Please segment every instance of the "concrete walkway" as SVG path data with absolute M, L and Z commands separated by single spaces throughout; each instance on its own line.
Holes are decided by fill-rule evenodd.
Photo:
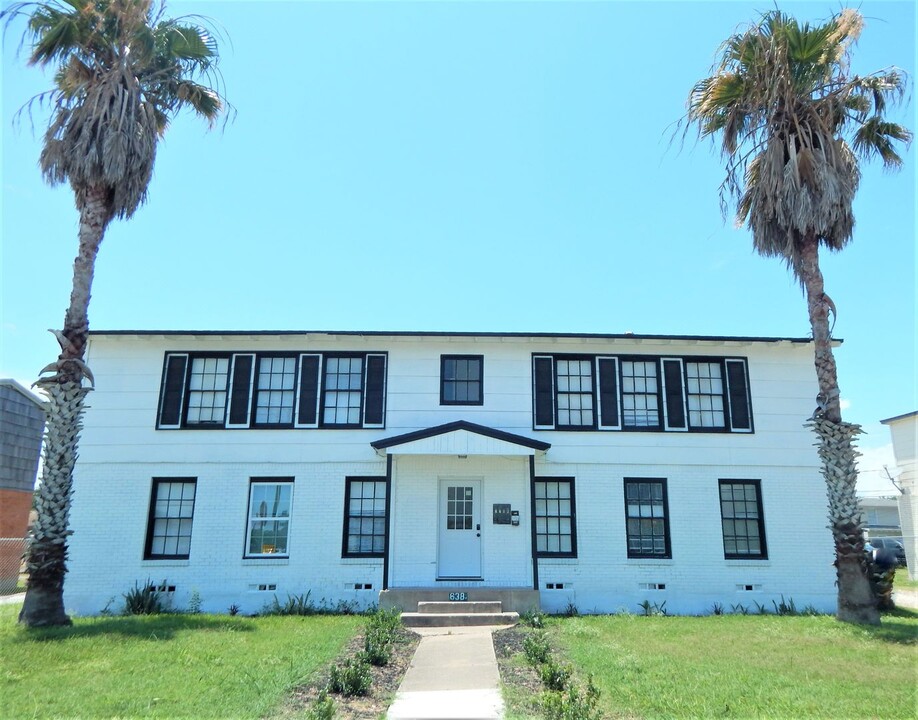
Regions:
M 410 666 L 399 687 L 394 702 L 386 715 L 389 720 L 489 720 L 503 718 L 503 702 L 500 689 L 499 674 L 491 634 L 495 628 L 490 626 L 469 627 L 415 628 L 422 638 Z
M 0 605 L 20 603 L 24 601 L 25 597 L 25 592 L 13 594 L 10 595 L 0 596 Z

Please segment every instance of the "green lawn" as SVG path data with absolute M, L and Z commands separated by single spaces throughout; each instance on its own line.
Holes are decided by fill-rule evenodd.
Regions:
M 267 617 L 253 618 L 206 615 L 167 615 L 76 619 L 73 627 L 39 631 L 22 629 L 15 621 L 20 605 L 0 607 L 0 718 L 21 720 L 29 718 L 260 718 L 278 708 L 292 687 L 324 669 L 362 625 L 365 619 L 352 616 Z
M 645 718 L 916 718 L 916 673 L 918 669 L 918 614 L 906 610 L 884 616 L 880 628 L 855 627 L 828 617 L 733 616 L 681 617 L 609 616 L 572 618 L 550 622 L 549 630 L 554 643 L 575 666 L 581 678 L 591 673 L 602 692 L 601 704 L 610 717 Z

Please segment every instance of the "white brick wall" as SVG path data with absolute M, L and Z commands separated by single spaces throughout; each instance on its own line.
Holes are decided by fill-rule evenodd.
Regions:
M 177 585 L 176 604 L 185 605 L 193 589 L 200 593 L 205 611 L 225 612 L 233 602 L 251 613 L 273 598 L 311 591 L 313 601 L 373 603 L 382 584 L 382 560 L 342 559 L 341 552 L 345 476 L 384 476 L 387 462 L 369 446 L 372 441 L 461 419 L 549 442 L 552 449 L 536 458 L 536 476 L 574 476 L 576 483 L 578 558 L 539 561 L 543 607 L 558 611 L 573 602 L 581 612 L 632 610 L 643 600 L 664 601 L 671 612 L 709 613 L 714 603 L 770 604 L 781 597 L 832 611 L 835 602 L 831 542 L 826 526 L 826 501 L 812 438 L 801 426 L 814 407 L 815 383 L 808 344 L 549 338 L 453 338 L 308 335 L 232 337 L 94 336 L 89 357 L 98 388 L 91 394 L 75 482 L 70 568 L 64 597 L 68 609 L 81 614 L 98 612 L 112 596 L 118 606 L 123 592 L 145 579 Z M 164 352 L 187 351 L 388 351 L 386 430 L 155 430 Z M 578 432 L 532 431 L 531 354 L 556 353 L 747 356 L 755 434 Z M 435 585 L 438 477 L 482 477 L 482 573 L 485 585 L 532 586 L 528 457 L 396 456 L 394 460 L 390 586 Z M 143 561 L 152 477 L 197 477 L 191 557 L 186 561 Z M 295 477 L 289 560 L 243 560 L 249 477 Z M 623 480 L 626 476 L 667 478 L 672 560 L 629 560 L 626 555 Z M 762 561 L 724 561 L 717 484 L 720 478 L 761 479 L 769 559 Z M 474 407 L 439 407 L 439 356 L 446 353 L 484 355 L 485 404 Z M 521 512 L 520 527 L 492 525 L 491 504 L 506 501 Z M 276 584 L 275 592 L 250 591 L 257 584 Z M 545 590 L 546 583 L 564 583 L 564 590 Z M 663 583 L 666 590 L 646 590 L 647 583 Z M 357 584 L 372 584 L 373 590 L 353 590 Z M 737 586 L 754 585 L 754 591 L 737 591 Z

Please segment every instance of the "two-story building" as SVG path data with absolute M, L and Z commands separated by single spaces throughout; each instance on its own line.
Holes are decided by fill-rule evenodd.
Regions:
M 79 614 L 95 613 L 140 581 L 167 587 L 181 607 L 196 590 L 206 611 L 257 611 L 273 599 L 310 592 L 313 602 L 374 604 L 404 589 L 470 592 L 485 589 L 517 592 L 510 606 L 591 612 L 635 611 L 645 599 L 678 613 L 710 613 L 715 605 L 755 607 L 783 598 L 831 612 L 835 606 L 833 557 L 825 494 L 812 434 L 802 426 L 815 407 L 816 383 L 809 339 L 780 338 L 498 333 L 380 332 L 117 332 L 93 332 L 87 357 L 96 379 L 85 421 L 74 485 L 70 571 L 66 583 L 65 607 Z

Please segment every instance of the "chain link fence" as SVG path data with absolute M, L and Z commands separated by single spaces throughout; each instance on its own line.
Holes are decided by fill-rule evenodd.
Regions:
M 0 595 L 7 595 L 23 590 L 25 582 L 23 559 L 27 544 L 27 538 L 0 538 Z

